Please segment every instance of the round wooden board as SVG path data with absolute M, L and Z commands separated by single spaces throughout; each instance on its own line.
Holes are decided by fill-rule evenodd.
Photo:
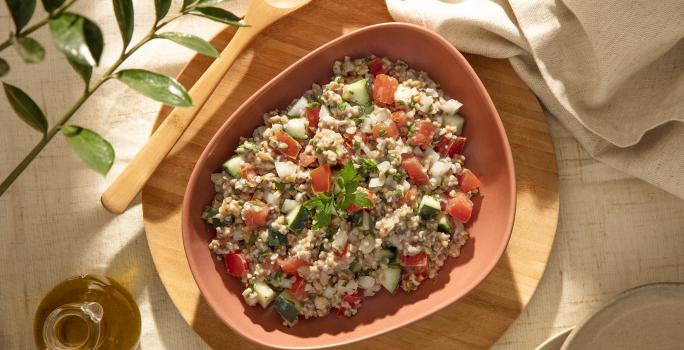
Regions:
M 546 266 L 555 234 L 559 208 L 558 179 L 554 149 L 542 111 L 534 95 L 517 76 L 507 61 L 465 55 L 486 87 L 500 114 L 512 148 L 517 180 L 517 209 L 513 234 L 505 254 L 487 279 L 464 298 L 435 314 L 398 330 L 348 346 L 354 349 L 410 349 L 419 348 L 440 349 L 487 348 L 494 344 L 524 309 L 534 292 Z M 171 298 L 188 324 L 214 349 L 256 349 L 260 347 L 242 338 L 218 319 L 201 296 L 188 267 L 181 239 L 180 210 L 186 185 L 194 165 L 203 149 L 220 126 L 242 102 L 283 69 L 313 49 L 344 33 L 370 24 L 391 21 L 383 1 L 351 0 L 343 1 L 319 0 L 278 22 L 261 34 L 236 62 L 201 112 L 147 184 L 142 193 L 143 214 L 147 238 L 156 268 Z M 192 85 L 211 62 L 209 58 L 197 55 L 180 73 L 178 80 L 187 87 Z M 212 41 L 220 49 L 224 48 L 234 31 L 228 28 Z M 166 107 L 159 112 L 157 125 L 170 110 Z

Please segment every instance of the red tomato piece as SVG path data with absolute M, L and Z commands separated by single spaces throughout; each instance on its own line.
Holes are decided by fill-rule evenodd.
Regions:
M 337 309 L 336 317 L 339 318 L 345 316 L 346 308 L 342 307 L 341 307 Z
M 253 206 L 251 209 L 247 210 L 243 213 L 245 220 L 246 226 L 250 229 L 255 229 L 265 225 L 267 221 L 269 212 L 269 208 L 261 202 L 256 201 L 257 203 L 261 203 L 257 206 Z
M 279 263 L 281 267 L 281 268 L 286 274 L 293 275 L 297 274 L 297 271 L 299 267 L 305 266 L 309 266 L 311 264 L 305 260 L 296 258 L 285 261 L 280 261 Z
M 470 192 L 474 190 L 479 188 L 481 184 L 480 180 L 477 177 L 472 171 L 468 169 L 464 169 L 460 175 L 458 176 L 458 180 L 462 191 L 466 192 Z
M 247 263 L 243 255 L 239 253 L 228 253 L 224 258 L 225 263 L 228 274 L 235 277 L 245 277 L 247 270 Z
M 411 187 L 406 191 L 402 197 L 400 201 L 400 204 L 409 204 L 415 201 L 417 196 L 417 190 L 415 187 Z
M 439 143 L 435 146 L 434 150 L 439 153 L 442 157 L 446 157 L 453 141 L 446 137 L 442 137 Z
M 331 177 L 332 173 L 329 164 L 324 164 L 310 171 L 311 183 L 312 189 L 314 193 L 322 193 L 327 192 L 330 190 L 332 182 Z
M 289 289 L 292 293 L 295 299 L 299 301 L 302 301 L 308 299 L 308 295 L 305 291 L 306 280 L 303 278 L 299 276 L 297 276 L 295 280 Z
M 433 138 L 435 133 L 436 128 L 433 123 L 429 120 L 417 120 L 416 123 L 416 132 L 408 142 L 412 145 L 416 146 L 421 145 L 427 145 L 431 144 Z
M 255 182 L 255 179 L 257 175 L 256 168 L 253 164 L 247 164 L 241 168 L 241 177 L 247 181 L 253 183 Z
M 317 157 L 315 155 L 308 153 L 302 153 L 299 157 L 298 165 L 304 167 L 308 167 L 308 166 L 313 164 L 317 161 Z
M 403 160 L 401 164 L 402 168 L 406 171 L 409 177 L 414 183 L 419 184 L 426 184 L 429 182 L 429 178 L 425 171 L 420 163 L 417 158 L 411 157 Z
M 395 123 L 398 128 L 408 127 L 408 120 L 405 112 L 400 110 L 392 113 L 391 116 L 392 121 Z
M 467 223 L 470 219 L 472 213 L 473 207 L 473 203 L 464 192 L 457 192 L 455 196 L 449 199 L 447 205 L 446 210 L 454 219 L 459 221 L 463 223 Z
M 394 78 L 384 74 L 378 74 L 375 78 L 373 86 L 373 98 L 376 102 L 386 104 L 394 104 L 394 94 L 398 85 L 398 81 Z
M 397 127 L 394 122 L 390 120 L 379 124 L 374 125 L 373 130 L 373 135 L 375 139 L 383 137 L 395 138 L 399 135 Z
M 306 110 L 306 117 L 308 121 L 308 125 L 309 129 L 315 129 L 318 127 L 319 119 L 319 115 L 321 107 L 320 105 L 316 107 L 309 109 Z
M 448 156 L 453 157 L 453 156 L 462 154 L 467 140 L 467 138 L 459 136 L 452 142 L 452 143 L 448 151 Z
M 361 302 L 363 298 L 363 296 L 357 293 L 356 294 L 346 295 L 342 299 L 352 305 L 354 305 Z
M 369 69 L 374 76 L 385 73 L 380 58 L 376 57 L 369 61 L 368 64 Z
M 419 267 L 426 267 L 428 264 L 428 259 L 426 253 L 422 252 L 415 255 L 402 255 L 400 261 L 401 267 L 408 267 L 412 268 Z
M 288 146 L 284 149 L 280 149 L 276 148 L 275 151 L 283 155 L 292 159 L 296 159 L 298 154 L 302 147 L 300 143 L 296 140 L 290 136 L 282 132 L 276 132 L 274 135 L 275 139 L 280 143 L 284 143 Z

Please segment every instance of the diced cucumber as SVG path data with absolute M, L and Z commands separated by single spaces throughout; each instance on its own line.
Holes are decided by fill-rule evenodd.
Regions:
M 381 284 L 385 289 L 391 293 L 395 292 L 398 286 L 401 279 L 401 275 L 402 271 L 401 267 L 395 265 L 391 265 L 381 270 L 378 279 Z
M 270 227 L 269 226 L 268 233 L 268 237 L 267 242 L 268 246 L 275 247 L 286 245 L 288 244 L 288 242 L 287 235 L 281 233 L 274 229 Z
M 360 262 L 357 261 L 359 260 L 354 260 L 350 265 L 350 269 L 353 273 L 357 273 L 361 271 L 362 270 L 362 266 Z
M 457 114 L 453 114 L 455 115 L 447 115 L 443 116 L 445 126 L 453 126 L 456 130 L 454 134 L 459 135 L 462 133 L 465 121 L 463 117 Z
M 342 91 L 342 98 L 347 101 L 353 102 L 360 105 L 365 105 L 369 104 L 370 100 L 367 87 L 367 79 L 362 79 L 353 83 L 344 85 Z
M 454 230 L 452 221 L 448 215 L 444 215 L 439 219 L 438 224 L 438 231 L 441 232 L 446 233 L 450 235 L 452 234 Z
M 295 103 L 289 110 L 287 114 L 292 117 L 302 117 L 305 115 L 308 102 L 305 97 L 300 97 Z
M 284 213 L 289 213 L 299 205 L 300 203 L 292 199 L 288 199 L 285 199 L 282 205 L 281 210 Z
M 284 162 L 275 162 L 275 166 L 276 172 L 281 179 L 289 177 L 295 174 L 298 169 L 298 165 L 293 163 L 294 162 L 286 161 Z
M 363 211 L 362 214 L 362 220 L 359 229 L 365 231 L 369 231 L 370 229 L 370 216 L 368 212 L 367 211 Z
M 242 169 L 245 164 L 245 159 L 241 156 L 234 156 L 223 164 L 223 169 L 235 178 L 240 178 Z
M 284 129 L 287 133 L 296 138 L 301 139 L 305 139 L 308 137 L 306 127 L 306 122 L 304 118 L 298 118 L 296 119 L 289 119 L 287 123 L 284 125 Z
M 255 281 L 252 286 L 253 289 L 257 295 L 258 303 L 264 308 L 268 307 L 268 306 L 275 297 L 275 293 L 272 288 L 268 286 L 265 282 L 261 281 Z
M 309 214 L 308 210 L 301 205 L 299 205 L 291 211 L 286 217 L 288 226 L 290 230 L 296 233 L 300 232 L 305 227 L 307 222 L 309 218 Z
M 453 115 L 457 113 L 459 109 L 463 106 L 463 104 L 456 100 L 452 99 L 450 99 L 440 106 L 440 109 L 447 115 Z
M 395 250 L 393 249 L 387 248 L 383 248 L 377 251 L 376 250 L 375 257 L 378 262 L 385 260 L 389 263 L 393 261 L 397 255 Z
M 441 210 L 441 206 L 439 201 L 433 197 L 428 195 L 423 196 L 419 205 L 418 212 L 419 216 L 424 220 L 428 220 L 435 217 L 439 214 Z
M 274 308 L 283 319 L 291 323 L 297 320 L 299 312 L 298 308 L 298 304 L 290 293 L 289 291 L 285 290 L 278 295 L 275 300 L 274 304 Z

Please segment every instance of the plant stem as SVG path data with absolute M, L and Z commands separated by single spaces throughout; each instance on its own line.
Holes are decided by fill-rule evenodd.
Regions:
M 47 145 L 59 131 L 61 127 L 65 125 L 91 95 L 95 93 L 105 82 L 112 78 L 114 73 L 122 63 L 146 43 L 154 39 L 157 31 L 186 13 L 183 12 L 157 24 L 148 32 L 148 34 L 135 45 L 131 47 L 118 58 L 93 86 L 85 90 L 83 94 L 63 116 L 58 123 L 49 130 L 40 141 L 8 176 L 3 181 L 0 185 L 0 196 L 2 196 L 18 177 Z M 72 0 L 69 5 L 75 1 L 76 0 Z
M 20 32 L 19 35 L 26 36 L 39 29 L 48 23 L 50 19 L 57 17 L 65 11 L 78 0 L 68 0 L 64 5 L 51 13 L 46 17 L 40 21 L 29 27 Z M 0 51 L 2 51 L 8 47 L 12 45 L 14 35 L 10 35 L 10 38 L 0 44 Z

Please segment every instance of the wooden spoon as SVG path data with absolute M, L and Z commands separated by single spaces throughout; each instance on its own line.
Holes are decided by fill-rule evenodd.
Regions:
M 185 130 L 205 104 L 237 57 L 252 39 L 264 29 L 279 19 L 309 3 L 312 0 L 252 0 L 245 16 L 245 21 L 251 26 L 239 28 L 227 46 L 189 91 L 194 106 L 187 108 L 175 108 L 166 118 L 135 157 L 129 163 L 124 170 L 101 196 L 102 205 L 110 212 L 118 214 L 125 211 L 137 194 L 172 148 Z

